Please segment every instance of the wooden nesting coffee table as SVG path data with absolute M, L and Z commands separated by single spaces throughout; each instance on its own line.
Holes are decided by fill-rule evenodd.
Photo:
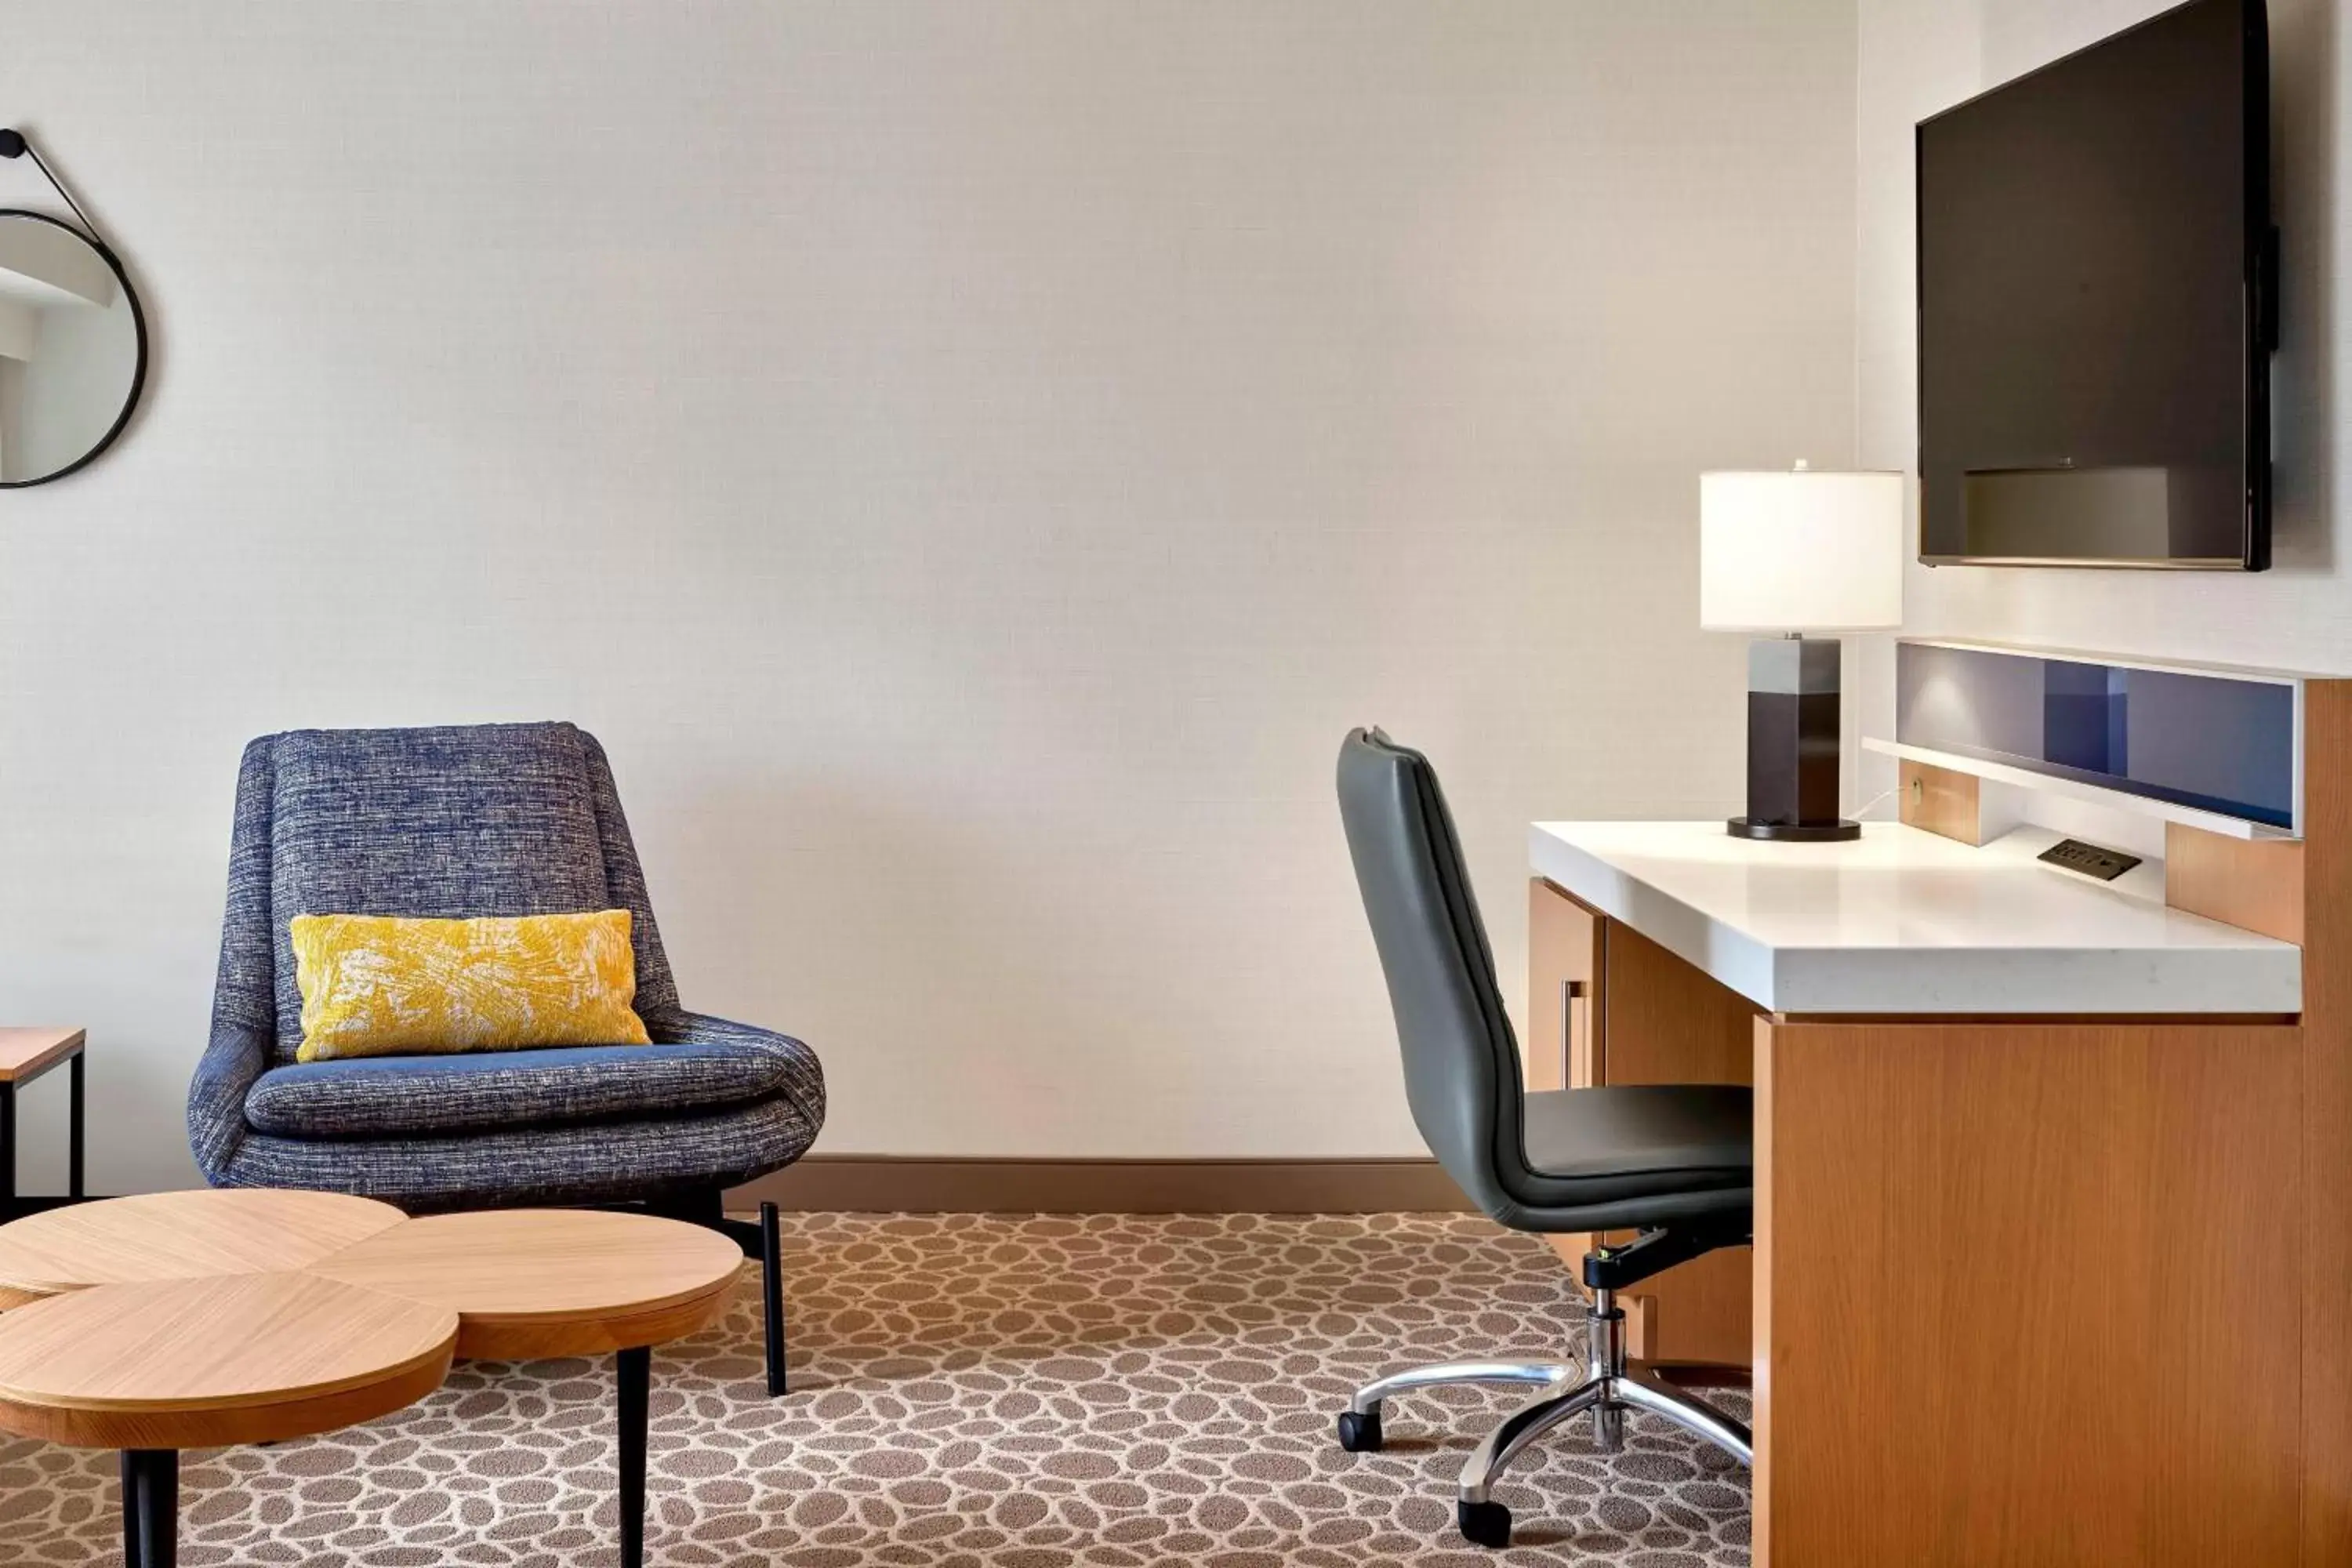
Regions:
M 567 1210 L 504 1210 L 409 1219 L 390 1205 L 331 1194 L 222 1190 L 156 1194 L 80 1205 L 0 1226 L 0 1429 L 70 1445 L 121 1449 L 126 1563 L 131 1568 L 173 1568 L 178 1451 L 184 1448 L 285 1439 L 336 1429 L 401 1409 L 440 1386 L 454 1356 L 509 1359 L 614 1353 L 617 1366 L 622 1563 L 641 1564 L 651 1346 L 693 1333 L 719 1315 L 744 1261 L 737 1243 L 703 1226 L 633 1214 Z

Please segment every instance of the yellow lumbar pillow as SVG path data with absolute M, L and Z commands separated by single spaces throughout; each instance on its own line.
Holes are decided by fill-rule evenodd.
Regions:
M 634 1008 L 635 977 L 629 910 L 613 910 L 584 913 L 451 920 L 334 914 L 297 916 L 289 922 L 305 1033 L 297 1058 L 300 1062 L 398 1054 L 434 1054 L 559 1046 L 651 1043 Z

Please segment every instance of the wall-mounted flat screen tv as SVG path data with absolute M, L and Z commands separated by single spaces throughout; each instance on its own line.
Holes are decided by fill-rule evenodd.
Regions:
M 2269 353 L 2275 340 L 2275 247 L 2268 191 L 2268 32 L 2263 0 L 2194 0 L 1921 122 L 1916 129 L 1921 559 L 1931 563 L 2057 564 L 2262 570 L 2270 560 Z

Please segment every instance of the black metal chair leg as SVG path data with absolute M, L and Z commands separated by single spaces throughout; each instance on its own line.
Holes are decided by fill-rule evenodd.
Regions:
M 131 1539 L 137 1541 L 136 1568 L 176 1568 L 176 1541 L 178 1452 L 167 1448 L 127 1452 L 124 1462 L 135 1479 L 136 1514 L 135 1530 L 126 1535 L 126 1558 Z
M 722 1192 L 711 1190 L 647 1201 L 647 1211 L 713 1228 L 735 1241 L 747 1258 L 756 1258 L 761 1264 L 761 1309 L 767 1387 L 770 1397 L 779 1397 L 789 1392 L 781 1252 L 781 1223 L 777 1204 L 761 1202 L 758 1224 L 725 1215 Z
M 69 1061 L 69 1124 L 68 1197 L 78 1200 L 85 1197 L 85 1056 L 78 1051 Z
M 760 1209 L 763 1324 L 768 1392 L 771 1397 L 780 1397 L 788 1393 L 784 1310 L 781 1269 L 781 1232 L 778 1205 L 763 1201 Z
M 616 1358 L 618 1423 L 619 1519 L 622 1568 L 642 1568 L 646 1500 L 646 1480 L 651 1352 L 648 1346 L 618 1351 Z
M 140 1488 L 140 1468 L 135 1451 L 124 1449 L 120 1456 L 121 1510 L 122 1529 L 122 1552 L 125 1568 L 142 1568 L 140 1537 L 139 1499 Z

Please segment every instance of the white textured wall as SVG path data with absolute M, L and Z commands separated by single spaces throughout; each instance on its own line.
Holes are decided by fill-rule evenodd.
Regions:
M 2341 104 L 2347 71 L 2336 0 L 2272 0 L 2273 207 L 2283 232 L 2283 346 L 2273 367 L 2275 482 L 2274 569 L 2264 574 L 1909 566 L 1906 628 L 1916 634 L 1974 637 L 2165 658 L 2219 660 L 2338 673 L 2352 672 L 2352 528 L 2336 454 L 2337 386 L 2352 359 L 2336 309 L 2347 184 Z M 1916 466 L 1913 126 L 1917 120 L 2167 8 L 2173 0 L 1859 0 L 1859 213 L 1862 238 L 1858 301 L 1864 459 L 1876 467 Z M 1892 690 L 1880 680 L 1874 731 L 1892 724 Z
M 832 1151 L 988 1154 L 1312 1155 L 1412 1152 L 1381 986 L 1338 832 L 1328 772 L 1344 728 L 1372 720 L 1432 750 L 1449 773 L 1511 993 L 1520 988 L 1524 823 L 1541 815 L 1720 814 L 1739 794 L 1742 648 L 1696 629 L 1696 475 L 1704 466 L 1849 458 L 1854 421 L 1853 0 L 751 4 L 10 3 L 0 81 L 133 266 L 161 334 L 150 411 L 110 459 L 58 487 L 0 498 L 0 1017 L 88 1020 L 94 1042 L 94 1181 L 114 1190 L 187 1180 L 179 1104 L 206 1026 L 236 758 L 247 737 L 279 728 L 572 716 L 612 752 L 688 1002 L 804 1033 L 833 1078 Z M 28 1097 L 45 1165 L 62 1085 Z M 37 198 L 27 170 L 0 164 L 0 202 Z

